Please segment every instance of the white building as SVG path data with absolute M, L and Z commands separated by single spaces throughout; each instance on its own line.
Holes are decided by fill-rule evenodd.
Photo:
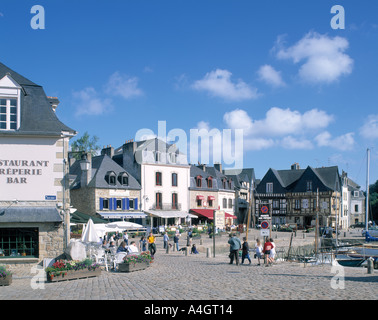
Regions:
M 39 262 L 44 258 L 55 258 L 63 253 L 64 245 L 69 241 L 69 228 L 64 228 L 69 220 L 68 210 L 69 198 L 67 175 L 67 154 L 69 139 L 77 133 L 59 121 L 53 109 L 53 104 L 56 108 L 57 99 L 51 99 L 46 96 L 42 87 L 27 79 L 0 63 L 0 217 L 0 263 L 21 263 L 25 264 Z
M 113 159 L 128 171 L 132 175 L 136 178 L 141 185 L 141 208 L 149 217 L 148 222 L 152 228 L 162 225 L 166 225 L 184 223 L 189 215 L 189 202 L 190 166 L 188 165 L 186 155 L 180 152 L 174 144 L 170 145 L 156 138 L 138 142 L 128 141 L 121 147 L 116 150 Z

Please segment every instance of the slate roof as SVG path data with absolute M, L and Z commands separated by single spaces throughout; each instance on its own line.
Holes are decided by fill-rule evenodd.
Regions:
M 107 155 L 100 155 L 92 158 L 92 176 L 88 185 L 89 188 L 116 189 L 123 189 L 140 190 L 141 187 L 138 181 L 130 174 Z M 105 178 L 108 172 L 113 171 L 117 177 L 121 173 L 125 172 L 128 176 L 128 186 L 123 185 L 119 183 L 118 179 L 116 179 L 116 185 L 109 185 Z M 81 187 L 80 179 L 81 177 L 81 172 L 80 161 L 76 161 L 70 168 L 70 175 L 75 176 L 75 180 L 71 186 L 71 189 L 76 189 Z
M 62 218 L 59 213 L 58 209 L 54 206 L 55 207 L 25 207 L 14 206 L 10 207 L 0 207 L 0 223 L 21 223 L 52 222 L 50 223 L 58 222 L 62 222 Z
M 196 166 L 191 165 L 190 170 L 190 187 L 191 189 L 215 191 L 219 190 L 234 191 L 235 184 L 232 178 L 227 176 L 213 167 L 206 166 L 204 170 Z M 231 178 L 231 189 L 223 189 L 223 185 L 222 181 L 225 177 L 229 181 Z M 198 188 L 196 185 L 195 177 L 202 176 L 202 187 Z M 213 188 L 207 188 L 207 184 L 206 180 L 209 176 L 213 178 Z M 228 182 L 227 186 L 228 188 Z
M 9 68 L 0 62 L 0 79 L 1 79 L 8 74 L 22 87 L 21 94 L 21 118 L 20 127 L 18 130 L 6 131 L 0 131 L 0 135 L 45 135 L 60 136 L 63 130 L 72 134 L 76 134 L 76 131 L 63 124 L 57 117 L 42 87 L 38 85 Z

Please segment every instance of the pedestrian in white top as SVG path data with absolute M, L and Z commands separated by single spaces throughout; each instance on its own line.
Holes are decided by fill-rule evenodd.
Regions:
M 275 243 L 274 243 L 272 238 L 269 239 L 269 240 L 272 244 L 273 246 L 271 250 L 270 251 L 269 257 L 271 260 L 271 262 L 275 262 L 274 261 L 276 254 L 276 247 Z
M 124 232 L 123 239 L 126 243 L 127 246 L 128 244 L 128 236 L 127 232 Z
M 128 247 L 129 254 L 130 253 L 138 253 L 139 251 L 137 247 L 138 246 L 136 246 L 134 241 L 132 241 Z
M 256 251 L 255 257 L 258 259 L 258 265 L 260 265 L 260 259 L 262 258 L 262 254 L 263 248 L 259 239 L 256 239 L 255 249 Z

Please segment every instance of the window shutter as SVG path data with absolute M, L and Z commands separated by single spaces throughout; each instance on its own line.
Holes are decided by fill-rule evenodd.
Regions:
M 137 210 L 138 210 L 138 198 L 135 198 L 134 201 L 134 209 Z
M 126 198 L 123 198 L 122 201 L 122 210 L 126 210 Z
M 103 209 L 103 198 L 99 198 L 99 203 L 100 211 L 104 210 Z
M 109 206 L 109 210 L 113 210 L 113 203 L 112 198 L 109 198 L 108 200 Z
M 129 198 L 127 198 L 126 201 L 126 209 L 129 210 Z
M 116 210 L 117 208 L 117 199 L 116 198 L 112 198 L 113 202 L 113 210 Z

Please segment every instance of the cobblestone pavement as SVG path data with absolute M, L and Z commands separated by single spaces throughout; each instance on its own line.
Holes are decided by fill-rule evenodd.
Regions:
M 111 271 L 103 271 L 99 277 L 51 283 L 42 283 L 42 289 L 32 289 L 33 274 L 28 269 L 22 272 L 15 272 L 11 286 L 5 287 L 0 287 L 0 300 L 116 300 L 120 299 L 133 300 L 248 300 L 256 299 L 283 300 L 364 300 L 376 299 L 378 295 L 378 270 L 374 270 L 374 274 L 367 274 L 366 268 L 351 268 L 333 269 L 331 265 L 319 265 L 313 266 L 287 262 L 279 262 L 271 267 L 257 266 L 257 259 L 252 259 L 252 265 L 245 264 L 240 266 L 229 265 L 228 253 L 224 252 L 209 257 L 203 252 L 197 255 L 186 255 L 180 252 L 174 252 L 166 253 L 159 239 L 157 252 L 154 263 L 147 269 L 131 273 L 119 273 Z M 340 282 L 335 281 L 340 278 Z

